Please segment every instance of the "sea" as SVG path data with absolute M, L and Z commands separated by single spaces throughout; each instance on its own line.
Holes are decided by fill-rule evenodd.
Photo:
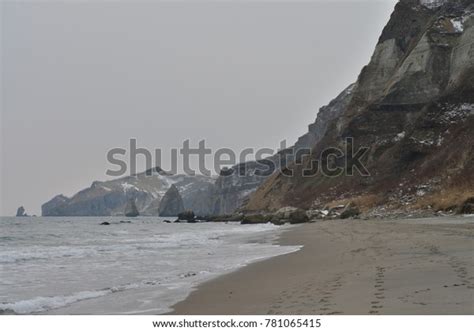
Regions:
M 0 313 L 7 314 L 160 314 L 169 312 L 172 305 L 185 299 L 196 286 L 215 277 L 231 272 L 250 263 L 299 250 L 300 246 L 282 246 L 277 244 L 278 235 L 293 226 L 277 226 L 269 224 L 241 225 L 237 223 L 165 223 L 166 219 L 154 217 L 141 217 L 130 219 L 123 217 L 0 217 Z M 108 221 L 111 225 L 99 225 Z

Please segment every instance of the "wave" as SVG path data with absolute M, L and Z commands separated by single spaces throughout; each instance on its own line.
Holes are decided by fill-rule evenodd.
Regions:
M 210 232 L 196 232 L 192 231 L 171 233 L 160 233 L 152 235 L 151 238 L 140 239 L 134 238 L 122 238 L 118 243 L 104 245 L 104 241 L 92 243 L 92 245 L 86 245 L 70 246 L 62 245 L 53 247 L 37 246 L 32 246 L 21 248 L 0 250 L 0 264 L 7 264 L 27 262 L 33 260 L 49 260 L 65 258 L 69 259 L 74 258 L 89 258 L 99 255 L 119 253 L 133 254 L 137 251 L 157 251 L 165 249 L 175 249 L 183 247 L 183 242 L 188 247 L 205 247 L 209 245 L 217 245 L 222 241 L 224 237 L 231 235 L 248 235 L 249 229 L 245 227 L 237 228 L 224 228 L 208 231 Z M 261 224 L 263 225 L 255 225 L 252 229 L 252 234 L 256 234 L 260 232 L 265 232 L 277 227 L 273 225 Z M 0 237 L 0 241 L 15 241 L 16 238 L 8 236 Z
M 77 302 L 92 299 L 127 290 L 137 288 L 141 285 L 137 284 L 129 284 L 129 285 L 107 288 L 99 290 L 83 291 L 64 296 L 44 297 L 36 297 L 31 299 L 8 303 L 0 303 L 0 313 L 7 314 L 25 314 L 38 313 L 67 306 Z

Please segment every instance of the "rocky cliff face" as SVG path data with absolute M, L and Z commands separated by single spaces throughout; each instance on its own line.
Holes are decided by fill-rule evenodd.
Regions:
M 287 205 L 308 208 L 314 208 L 328 203 L 352 200 L 367 209 L 379 208 L 411 210 L 416 209 L 450 209 L 474 195 L 474 149 L 474 5 L 473 0 L 400 0 L 388 24 L 383 31 L 370 62 L 362 71 L 353 90 L 351 99 L 340 116 L 328 121 L 326 135 L 313 145 L 313 153 L 302 166 L 290 165 L 296 175 L 290 178 L 277 174 L 268 179 L 251 198 L 245 210 L 275 210 Z M 345 149 L 348 136 L 354 139 L 351 148 L 367 147 L 368 151 L 363 159 L 370 176 L 362 176 L 357 172 L 352 176 L 327 177 L 319 172 L 311 177 L 303 177 L 301 170 L 321 160 L 321 152 L 330 146 Z M 347 167 L 339 158 L 332 163 Z
M 166 193 L 160 203 L 159 210 L 159 216 L 168 217 L 172 216 L 176 216 L 181 213 L 185 210 L 183 201 L 179 192 L 174 183 Z
M 154 168 L 134 176 L 125 177 L 110 181 L 100 182 L 96 181 L 90 187 L 79 192 L 70 198 L 59 195 L 42 205 L 42 216 L 108 216 L 123 215 L 127 202 L 131 200 L 135 201 L 136 207 L 141 215 L 150 216 L 158 216 L 160 203 L 163 197 L 173 184 L 175 185 L 183 198 L 185 208 L 191 207 L 195 198 L 197 198 L 197 192 L 208 189 L 209 185 L 213 185 L 214 179 L 208 177 L 200 176 L 173 175 L 165 172 L 159 168 Z
M 354 84 L 352 84 L 326 106 L 320 108 L 316 120 L 308 128 L 308 132 L 299 138 L 293 146 L 266 159 L 275 165 L 275 171 L 268 172 L 268 165 L 264 163 L 253 161 L 239 164 L 222 172 L 216 182 L 215 187 L 210 197 L 212 206 L 212 214 L 217 215 L 224 215 L 233 213 L 247 203 L 252 193 L 256 191 L 260 185 L 279 169 L 300 158 L 299 154 L 309 149 L 322 139 L 325 134 L 331 120 L 335 119 L 343 113 L 352 99 Z

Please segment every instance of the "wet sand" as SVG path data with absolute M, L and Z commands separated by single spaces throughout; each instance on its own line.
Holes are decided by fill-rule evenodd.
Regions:
M 252 264 L 235 272 L 215 279 L 200 286 L 184 301 L 173 306 L 175 314 L 474 314 L 474 217 L 449 217 L 428 219 L 385 221 L 340 220 L 324 221 L 297 226 L 284 233 L 279 242 L 283 245 L 304 245 L 303 249 L 297 252 Z

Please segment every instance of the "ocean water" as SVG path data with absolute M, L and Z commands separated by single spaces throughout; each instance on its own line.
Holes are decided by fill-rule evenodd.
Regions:
M 24 218 L 2 217 L 0 221 L 0 313 L 37 314 L 156 314 L 168 312 L 171 305 L 184 299 L 196 285 L 255 261 L 296 251 L 301 247 L 293 246 L 280 246 L 275 243 L 278 235 L 288 227 L 279 227 L 269 224 L 245 226 L 238 224 L 210 223 L 188 224 L 166 224 L 159 218 L 138 218 L 134 219 L 98 217 L 76 218 L 67 217 L 45 218 Z M 111 222 L 109 226 L 98 225 L 105 221 Z

